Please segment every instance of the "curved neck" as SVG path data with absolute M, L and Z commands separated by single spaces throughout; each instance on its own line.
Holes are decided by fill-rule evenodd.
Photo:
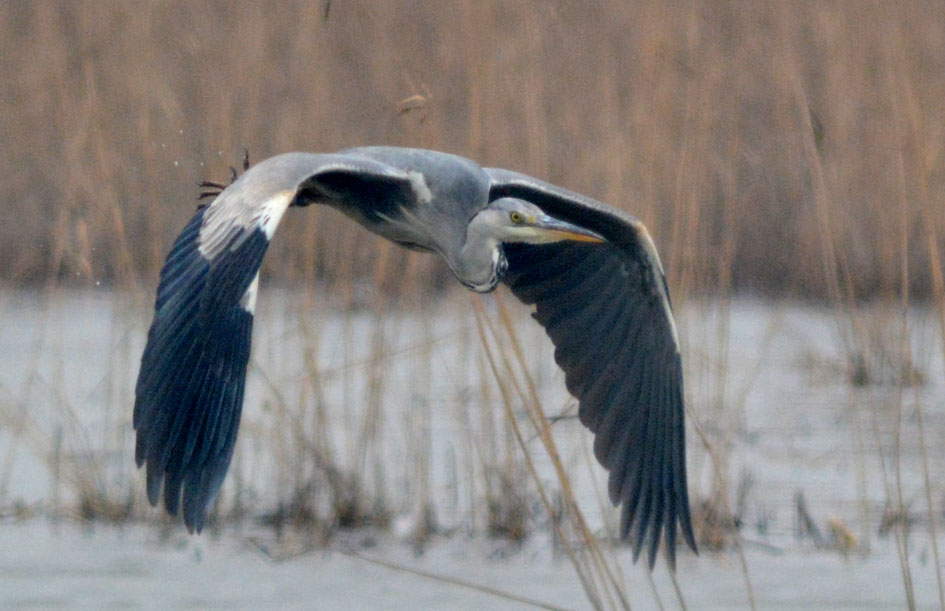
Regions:
M 483 212 L 475 216 L 467 227 L 466 239 L 460 252 L 458 259 L 449 262 L 454 273 L 461 282 L 469 288 L 477 292 L 489 292 L 495 288 L 499 280 L 498 275 L 504 259 L 500 245 L 489 225 L 485 220 Z

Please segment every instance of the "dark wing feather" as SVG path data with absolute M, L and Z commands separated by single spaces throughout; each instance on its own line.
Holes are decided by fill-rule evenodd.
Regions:
M 645 546 L 651 568 L 663 533 L 669 565 L 674 567 L 677 523 L 687 544 L 695 550 L 686 482 L 682 367 L 665 281 L 651 241 L 637 219 L 595 201 L 514 172 L 489 169 L 493 182 L 490 198 L 514 197 L 530 201 L 551 215 L 595 231 L 607 239 L 607 243 L 560 242 L 546 245 L 506 244 L 504 250 L 509 266 L 504 280 L 518 298 L 536 308 L 533 316 L 544 326 L 555 347 L 555 359 L 565 372 L 566 387 L 580 401 L 579 418 L 595 433 L 594 454 L 610 473 L 608 489 L 612 502 L 621 505 L 620 536 L 630 540 L 636 558 Z
M 410 197 L 412 188 L 407 174 L 381 163 L 353 155 L 287 154 L 259 163 L 226 188 L 209 207 L 199 209 L 174 243 L 163 267 L 155 304 L 155 311 L 137 380 L 133 422 L 137 434 L 135 455 L 138 466 L 147 465 L 147 494 L 152 505 L 159 502 L 163 487 L 164 507 L 173 515 L 181 508 L 188 530 L 202 530 L 208 509 L 220 489 L 233 454 L 242 407 L 247 366 L 250 353 L 257 274 L 275 228 L 289 203 L 352 201 L 366 195 L 382 199 L 377 205 L 394 205 L 397 198 Z
M 232 457 L 240 415 L 254 315 L 239 303 L 256 274 L 269 241 L 258 228 L 234 250 L 214 261 L 205 260 L 198 247 L 199 229 L 205 209 L 199 211 L 178 238 L 163 269 L 157 295 L 154 319 L 150 328 L 138 378 L 133 422 L 137 432 L 136 461 L 139 466 L 147 462 L 147 493 L 152 505 L 159 501 L 163 482 L 165 507 L 170 514 L 177 514 L 183 490 L 183 518 L 189 530 L 202 530 L 206 509 L 216 496 Z

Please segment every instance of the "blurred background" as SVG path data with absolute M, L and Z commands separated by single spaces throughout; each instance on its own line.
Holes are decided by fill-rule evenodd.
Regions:
M 0 277 L 13 284 L 106 282 L 119 286 L 156 277 L 163 255 L 192 210 L 199 179 L 226 180 L 246 148 L 255 160 L 290 150 L 329 151 L 364 143 L 436 148 L 495 165 L 527 172 L 629 210 L 652 227 L 677 293 L 743 291 L 827 299 L 838 288 L 857 297 L 890 296 L 905 287 L 927 297 L 933 288 L 930 248 L 942 250 L 945 127 L 944 8 L 940 2 L 836 3 L 490 2 L 427 3 L 423 2 L 11 2 L 1 8 L 0 68 L 6 76 L 0 111 L 3 215 L 0 243 Z M 269 278 L 285 283 L 313 275 L 370 274 L 386 245 L 372 239 L 355 251 L 344 247 L 359 230 L 318 211 L 289 222 L 267 265 Z
M 680 321 L 687 372 L 691 490 L 702 548 L 731 556 L 747 602 L 755 604 L 749 567 L 780 566 L 769 548 L 861 556 L 872 584 L 896 584 L 890 605 L 945 604 L 936 534 L 945 510 L 945 379 L 942 352 L 945 341 L 945 4 L 937 0 L 902 2 L 453 2 L 336 0 L 261 2 L 36 1 L 0 3 L 0 316 L 0 514 L 9 522 L 64 516 L 87 522 L 162 518 L 147 511 L 133 460 L 133 385 L 162 259 L 196 206 L 200 180 L 228 181 L 247 150 L 251 162 L 291 150 L 325 152 L 368 143 L 433 148 L 533 175 L 625 209 L 646 223 L 660 251 Z M 322 544 L 341 529 L 366 525 L 420 544 L 451 528 L 518 541 L 553 529 L 523 455 L 547 452 L 532 438 L 517 440 L 507 423 L 523 410 L 509 380 L 536 379 L 548 414 L 574 415 L 546 338 L 508 296 L 473 302 L 438 259 L 404 250 L 374 237 L 333 210 L 310 208 L 288 214 L 263 266 L 263 293 L 243 432 L 218 514 L 235 523 L 249 518 L 280 534 L 287 524 L 314 531 Z M 598 479 L 581 426 L 565 423 L 554 429 L 563 438 L 565 461 Z M 503 334 L 521 334 L 535 360 L 517 367 L 490 362 Z M 575 493 L 602 515 L 590 519 L 596 533 L 605 533 L 617 516 L 593 488 Z M 878 598 L 866 584 L 832 600 Z M 506 303 L 518 325 L 489 327 Z M 588 601 L 609 600 L 591 588 L 581 579 Z

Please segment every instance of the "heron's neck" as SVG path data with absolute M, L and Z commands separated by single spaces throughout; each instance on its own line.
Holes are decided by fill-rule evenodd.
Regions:
M 458 279 L 469 288 L 477 292 L 488 292 L 494 289 L 499 281 L 499 271 L 504 263 L 504 256 L 501 251 L 500 243 L 494 236 L 489 226 L 477 214 L 467 227 L 466 240 L 460 252 L 458 259 L 451 262 L 451 266 Z

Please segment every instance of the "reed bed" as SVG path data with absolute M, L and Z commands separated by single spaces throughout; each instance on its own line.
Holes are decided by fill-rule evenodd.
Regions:
M 129 422 L 134 377 L 160 264 L 175 234 L 193 211 L 199 180 L 225 178 L 247 148 L 252 161 L 289 150 L 329 151 L 365 143 L 435 148 L 536 175 L 626 209 L 647 223 L 660 248 L 681 326 L 686 366 L 692 490 L 702 549 L 737 550 L 748 603 L 755 603 L 742 537 L 760 537 L 769 518 L 751 495 L 762 474 L 733 471 L 756 412 L 749 406 L 763 368 L 778 360 L 776 341 L 789 316 L 773 315 L 759 345 L 746 347 L 732 334 L 737 301 L 761 297 L 776 313 L 799 302 L 827 313 L 836 355 L 798 364 L 814 384 L 841 384 L 858 504 L 850 517 L 829 523 L 798 500 L 798 523 L 817 546 L 864 555 L 881 532 L 895 540 L 906 605 L 915 608 L 913 546 L 928 544 L 936 570 L 939 605 L 945 609 L 938 543 L 944 491 L 934 475 L 941 465 L 941 353 L 945 351 L 945 69 L 945 7 L 939 2 L 639 3 L 370 2 L 38 2 L 0 5 L 0 71 L 9 76 L 0 100 L 0 198 L 0 310 L 8 322 L 0 346 L 21 352 L 20 375 L 0 386 L 0 515 L 14 520 L 37 514 L 109 523 L 156 516 L 143 508 Z M 308 209 L 289 213 L 265 263 L 260 323 L 280 327 L 256 339 L 242 440 L 212 529 L 261 524 L 283 545 L 323 545 L 350 531 L 371 540 L 393 531 L 420 550 L 440 536 L 488 534 L 515 545 L 540 533 L 572 561 L 595 608 L 627 608 L 636 597 L 621 584 L 606 503 L 580 507 L 572 490 L 576 451 L 560 453 L 560 416 L 574 415 L 539 329 L 528 329 L 524 308 L 460 297 L 442 263 L 380 241 L 331 210 Z M 40 503 L 19 502 L 16 477 L 26 460 L 40 463 L 52 482 Z M 88 337 L 65 339 L 59 305 L 95 322 Z M 109 348 L 101 363 L 76 367 L 77 353 Z M 733 370 L 745 348 L 757 354 L 754 368 Z M 68 392 L 82 376 L 96 381 L 79 396 Z M 902 470 L 904 462 L 919 469 L 918 483 Z M 882 508 L 869 490 L 882 487 Z M 678 583 L 671 597 L 686 606 Z
M 246 3 L 36 2 L 2 6 L 0 68 L 10 77 L 0 107 L 4 175 L 0 180 L 6 218 L 0 237 L 0 276 L 9 282 L 129 285 L 155 277 L 168 244 L 193 208 L 196 181 L 225 178 L 247 147 L 253 160 L 289 150 L 329 151 L 369 143 L 434 147 L 538 175 L 629 210 L 647 223 L 658 237 L 676 295 L 745 291 L 826 299 L 835 283 L 861 298 L 898 294 L 905 281 L 913 297 L 930 298 L 934 289 L 932 253 L 943 249 L 943 155 L 945 75 L 940 68 L 945 49 L 940 2 L 909 2 L 895 8 L 857 2 L 771 3 L 620 3 L 531 3 L 317 2 Z M 316 277 L 370 278 L 380 266 L 402 267 L 409 255 L 372 241 L 354 252 L 348 246 L 360 230 L 328 211 L 292 215 L 265 268 L 271 281 L 291 283 Z M 385 280 L 388 290 L 442 289 L 443 269 L 424 258 L 416 286 Z

